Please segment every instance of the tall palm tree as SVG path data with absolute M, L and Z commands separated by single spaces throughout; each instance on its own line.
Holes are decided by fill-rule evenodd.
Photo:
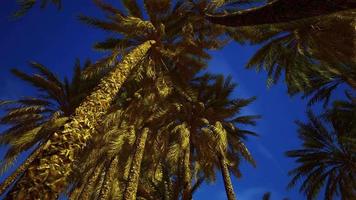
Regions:
M 16 184 L 10 194 L 14 199 L 19 198 L 39 198 L 50 199 L 57 198 L 60 192 L 66 187 L 67 179 L 71 172 L 75 154 L 85 146 L 86 142 L 92 135 L 98 120 L 105 114 L 115 96 L 133 67 L 138 65 L 151 47 L 154 41 L 147 41 L 134 49 L 124 57 L 120 64 L 104 78 L 100 82 L 95 89 L 75 110 L 68 123 L 65 124 L 63 131 L 56 133 L 48 140 L 40 157 L 33 162 L 26 172 Z
M 201 173 L 211 181 L 215 176 L 214 167 L 221 168 L 225 182 L 226 190 L 229 199 L 235 199 L 229 173 L 230 169 L 235 175 L 240 176 L 238 168 L 240 154 L 249 161 L 253 163 L 253 159 L 242 142 L 242 138 L 248 133 L 253 134 L 255 133 L 234 126 L 240 123 L 243 124 L 254 124 L 254 120 L 259 116 L 238 116 L 241 108 L 252 102 L 255 98 L 247 99 L 229 99 L 234 86 L 229 80 L 225 81 L 221 76 L 216 77 L 209 75 L 205 75 L 192 81 L 190 88 L 176 88 L 178 94 L 172 102 L 176 111 L 171 111 L 172 115 L 171 121 L 167 118 L 167 129 L 172 138 L 167 153 L 168 159 L 172 166 L 182 164 L 184 175 L 182 178 L 183 186 L 183 198 L 190 199 L 192 195 L 189 191 L 189 184 L 184 183 L 192 182 L 192 178 Z
M 227 38 L 222 38 L 226 30 L 221 26 L 213 25 L 203 19 L 199 11 L 204 8 L 208 1 L 201 1 L 202 5 L 199 8 L 190 2 L 181 2 L 173 3 L 168 0 L 158 2 L 150 0 L 144 1 L 144 10 L 141 10 L 137 1 L 123 1 L 122 3 L 127 12 L 124 12 L 114 7 L 99 0 L 95 0 L 96 4 L 107 14 L 107 19 L 103 20 L 86 16 L 79 17 L 83 22 L 100 29 L 113 33 L 113 36 L 108 38 L 104 41 L 96 43 L 94 47 L 99 50 L 107 51 L 115 55 L 122 49 L 126 49 L 140 44 L 144 41 L 152 40 L 156 40 L 156 47 L 152 49 L 148 56 L 145 71 L 152 74 L 173 69 L 180 73 L 184 73 L 188 81 L 194 76 L 195 72 L 205 67 L 205 60 L 211 58 L 206 50 L 213 49 L 220 49 L 225 43 Z
M 74 190 L 70 195 L 72 199 L 82 199 L 84 194 L 91 195 L 98 193 L 97 197 L 112 196 L 113 190 L 120 190 L 125 199 L 135 199 L 136 191 L 139 186 L 140 170 L 145 148 L 145 144 L 149 137 L 148 130 L 153 128 L 156 122 L 152 121 L 161 115 L 156 111 L 159 103 L 164 100 L 163 96 L 168 95 L 166 86 L 163 86 L 160 78 L 152 81 L 152 77 L 143 77 L 137 72 L 132 74 L 129 81 L 125 83 L 120 94 L 116 98 L 115 103 L 111 106 L 110 111 L 103 119 L 102 125 L 98 130 L 100 131 L 91 143 L 82 154 L 77 168 L 83 168 L 74 174 L 80 174 L 75 177 L 74 185 Z M 94 172 L 90 170 L 96 167 L 99 163 L 103 163 L 101 169 L 105 174 L 104 183 L 94 182 L 100 177 L 86 176 Z M 117 173 L 112 172 L 111 166 L 116 160 L 123 164 L 118 164 Z M 114 179 L 117 179 L 120 186 L 112 185 Z M 145 130 L 144 135 L 140 134 L 142 130 Z M 91 182 L 90 187 L 86 182 Z M 155 113 L 153 118 L 151 113 Z M 125 170 L 119 170 L 120 167 Z M 94 156 L 87 156 L 93 154 Z
M 356 3 L 351 0 L 297 0 L 299 1 L 291 0 L 271 0 L 261 6 L 237 11 L 219 15 L 207 15 L 207 18 L 214 23 L 230 26 L 238 27 L 245 26 L 252 26 L 264 24 L 287 23 L 296 20 L 330 14 L 341 11 L 355 9 L 356 7 Z
M 305 123 L 297 121 L 299 127 L 298 132 L 300 138 L 303 142 L 303 147 L 299 149 L 288 151 L 287 156 L 297 159 L 298 166 L 288 173 L 293 177 L 289 184 L 289 187 L 295 186 L 299 179 L 303 179 L 300 189 L 307 197 L 307 199 L 316 199 L 317 195 L 321 192 L 321 189 L 325 187 L 324 197 L 329 200 L 337 196 L 346 200 L 355 198 L 356 192 L 356 171 L 355 126 L 355 98 L 341 104 L 346 105 L 351 110 L 344 110 L 340 106 L 340 101 L 330 110 L 324 116 L 318 118 L 309 110 L 308 115 L 309 122 Z M 340 119 L 343 116 L 347 118 Z
M 133 157 L 131 164 L 130 171 L 128 178 L 128 182 L 125 189 L 124 195 L 123 199 L 136 199 L 136 195 L 138 186 L 139 177 L 141 169 L 141 163 L 144 152 L 145 145 L 149 131 L 149 130 L 146 126 L 142 131 L 137 140 L 136 148 Z
M 141 167 L 144 155 L 146 150 L 145 145 L 148 140 L 153 137 L 151 135 L 153 129 L 160 124 L 158 120 L 166 113 L 160 111 L 160 107 L 165 104 L 167 96 L 169 96 L 171 92 L 171 85 L 167 85 L 164 80 L 164 77 L 159 77 L 158 79 L 150 80 L 145 80 L 139 83 L 139 85 L 144 85 L 144 90 L 142 90 L 142 86 L 140 87 L 138 92 L 135 93 L 137 97 L 136 101 L 131 101 L 126 113 L 128 121 L 137 121 L 137 116 L 142 116 L 135 125 L 137 132 L 136 137 L 136 141 L 132 149 L 132 158 L 130 162 L 130 168 L 125 186 L 125 189 L 123 195 L 123 199 L 136 199 L 137 191 L 139 184 L 140 177 L 141 171 Z
M 33 75 L 29 75 L 16 69 L 12 70 L 13 74 L 36 88 L 39 92 L 39 97 L 23 97 L 18 100 L 2 101 L 2 107 L 7 111 L 0 119 L 1 124 L 5 125 L 9 125 L 9 128 L 1 134 L 0 140 L 1 144 L 11 145 L 9 149 L 5 155 L 5 159 L 1 162 L 1 173 L 5 172 L 22 152 L 26 151 L 34 147 L 34 151 L 24 163 L 9 177 L 5 181 L 1 186 L 0 193 L 2 194 L 10 185 L 16 179 L 26 170 L 31 163 L 39 154 L 43 150 L 43 145 L 54 132 L 62 128 L 62 127 L 81 100 L 85 98 L 85 94 L 95 86 L 96 82 L 96 76 L 84 79 L 82 76 L 83 72 L 78 60 L 75 65 L 73 78 L 70 82 L 66 79 L 62 81 L 44 65 L 32 61 L 30 65 L 37 73 Z M 84 66 L 84 70 L 88 69 L 92 63 L 86 62 Z
M 144 1 L 147 15 L 150 21 L 145 21 L 143 12 L 140 9 L 136 1 L 123 1 L 124 6 L 128 9 L 128 15 L 113 7 L 97 0 L 97 3 L 109 16 L 107 21 L 82 16 L 81 19 L 87 23 L 105 30 L 113 32 L 118 36 L 115 38 L 110 38 L 103 42 L 97 44 L 96 48 L 104 50 L 111 50 L 113 55 L 117 54 L 118 50 L 135 46 L 143 41 L 146 41 L 154 39 L 156 43 L 156 47 L 152 48 L 145 60 L 144 69 L 145 73 L 153 77 L 157 74 L 163 71 L 170 72 L 174 71 L 188 80 L 199 70 L 205 66 L 204 60 L 208 59 L 209 55 L 204 51 L 208 49 L 220 48 L 224 41 L 219 38 L 225 32 L 222 28 L 217 26 L 213 32 L 209 27 L 209 23 L 202 21 L 202 17 L 190 2 L 185 3 L 179 2 L 172 7 L 170 1 L 163 1 L 159 3 L 152 1 Z M 135 178 L 135 183 L 129 180 L 127 188 L 134 187 L 130 184 L 137 185 L 137 178 Z M 135 193 L 133 190 L 126 190 L 131 199 Z M 139 168 L 135 167 L 135 169 L 131 172 L 137 174 L 130 176 L 137 177 Z

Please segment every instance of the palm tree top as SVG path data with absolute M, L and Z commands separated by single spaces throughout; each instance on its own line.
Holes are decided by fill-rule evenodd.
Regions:
M 107 16 L 104 20 L 81 15 L 79 19 L 87 24 L 109 32 L 114 33 L 114 35 L 101 42 L 95 44 L 96 49 L 111 52 L 111 57 L 114 58 L 129 49 L 149 40 L 153 40 L 157 43 L 149 50 L 148 57 L 150 61 L 149 66 L 153 66 L 151 71 L 155 72 L 165 69 L 175 69 L 180 72 L 181 76 L 190 79 L 192 74 L 206 66 L 206 61 L 211 56 L 205 51 L 211 49 L 220 49 L 226 42 L 225 30 L 222 26 L 210 24 L 199 12 L 208 4 L 208 1 L 200 1 L 199 5 L 191 1 L 179 1 L 174 3 L 170 1 L 144 1 L 144 11 L 137 1 L 122 1 L 123 6 L 126 10 L 116 8 L 102 1 L 96 0 L 95 2 L 101 10 L 103 10 Z
M 230 26 L 238 27 L 245 26 L 251 26 L 267 24 L 284 23 L 296 20 L 330 14 L 346 10 L 355 9 L 356 7 L 356 3 L 350 0 L 305 0 L 300 0 L 296 1 L 292 0 L 272 0 L 261 6 L 226 14 L 214 15 L 208 14 L 206 18 L 215 23 Z

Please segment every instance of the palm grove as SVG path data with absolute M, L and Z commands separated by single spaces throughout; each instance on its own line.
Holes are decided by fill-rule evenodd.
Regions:
M 1 165 L 1 173 L 6 172 L 21 153 L 30 149 L 32 153 L 1 185 L 0 190 L 9 199 L 55 199 L 63 192 L 71 199 L 192 199 L 193 194 L 204 181 L 213 182 L 217 173 L 222 173 L 227 199 L 236 199 L 230 175 L 240 177 L 239 164 L 243 158 L 255 166 L 254 161 L 244 143 L 249 136 L 256 134 L 245 125 L 255 125 L 259 115 L 241 115 L 240 111 L 254 101 L 255 97 L 244 99 L 231 97 L 235 84 L 227 77 L 208 73 L 204 70 L 210 57 L 207 51 L 220 49 L 230 42 L 261 44 L 260 48 L 245 67 L 268 72 L 268 85 L 272 85 L 284 76 L 289 95 L 302 94 L 302 98 L 308 98 L 310 106 L 319 101 L 323 101 L 325 110 L 318 118 L 309 108 L 308 114 L 309 122 L 297 122 L 299 136 L 303 143 L 301 149 L 288 151 L 287 156 L 296 158 L 297 167 L 290 171 L 291 181 L 289 186 L 293 186 L 301 179 L 300 191 L 309 199 L 315 199 L 318 193 L 323 192 L 326 200 L 339 196 L 343 199 L 351 199 L 356 196 L 355 127 L 355 98 L 353 94 L 356 86 L 355 49 L 355 3 L 351 1 L 302 1 L 277 0 L 273 1 L 245 0 L 225 1 L 193 0 L 189 1 L 145 0 L 143 4 L 130 0 L 121 0 L 123 10 L 99 0 L 94 0 L 96 4 L 107 17 L 103 19 L 87 16 L 79 16 L 80 20 L 89 25 L 112 33 L 110 37 L 95 44 L 96 49 L 108 52 L 108 56 L 95 62 L 87 61 L 82 66 L 79 60 L 74 63 L 74 73 L 71 79 L 60 80 L 44 65 L 31 61 L 30 66 L 37 72 L 33 75 L 14 69 L 13 74 L 40 91 L 36 96 L 0 102 L 5 113 L 0 119 L 0 123 L 9 127 L 1 134 L 0 143 L 10 146 Z M 23 15 L 34 5 L 46 6 L 47 1 L 21 0 L 17 16 Z M 340 100 L 330 103 L 330 97 L 341 84 L 348 88 L 346 100 Z M 60 0 L 49 1 L 60 7 Z M 305 11 L 297 10 L 298 6 L 305 6 Z M 258 5 L 257 8 L 245 9 L 251 5 Z

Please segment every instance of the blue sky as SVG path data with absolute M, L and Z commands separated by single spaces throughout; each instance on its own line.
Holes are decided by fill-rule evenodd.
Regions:
M 266 191 L 272 192 L 272 200 L 279 200 L 285 197 L 295 200 L 300 200 L 305 198 L 298 193 L 298 189 L 286 190 L 289 179 L 286 172 L 296 166 L 292 160 L 284 156 L 285 151 L 299 147 L 300 143 L 297 138 L 294 120 L 305 120 L 306 102 L 298 97 L 289 97 L 286 92 L 287 90 L 282 81 L 278 84 L 270 88 L 266 88 L 266 76 L 263 72 L 258 74 L 254 71 L 244 69 L 244 65 L 257 48 L 256 46 L 242 46 L 232 43 L 219 51 L 212 51 L 213 58 L 209 63 L 208 71 L 232 76 L 234 81 L 239 85 L 233 95 L 240 97 L 258 96 L 257 101 L 243 111 L 248 114 L 261 114 L 263 117 L 253 129 L 259 133 L 259 137 L 250 138 L 247 144 L 257 162 L 257 169 L 245 163 L 241 165 L 243 176 L 240 180 L 233 177 L 233 183 L 239 200 L 251 200 L 260 199 Z M 87 58 L 95 60 L 101 57 L 102 53 L 92 50 L 92 44 L 105 38 L 107 33 L 89 27 L 79 22 L 75 17 L 80 13 L 97 16 L 102 15 L 93 5 L 91 1 L 64 1 L 63 11 L 59 12 L 51 6 L 47 9 L 41 11 L 36 8 L 24 17 L 18 20 L 12 20 L 9 16 L 16 8 L 15 1 L 8 0 L 1 3 L 0 10 L 0 56 L 0 99 L 10 99 L 35 94 L 33 90 L 11 75 L 9 69 L 15 67 L 25 71 L 31 72 L 26 63 L 31 60 L 37 61 L 50 67 L 59 77 L 70 76 L 75 58 L 79 58 L 83 61 Z M 223 185 L 220 175 L 215 184 L 204 184 L 194 197 L 196 199 L 211 199 L 222 200 L 226 199 Z M 0 156 L 4 155 L 4 148 L 1 148 Z M 1 176 L 0 181 L 5 178 Z M 5 127 L 0 127 L 1 131 Z

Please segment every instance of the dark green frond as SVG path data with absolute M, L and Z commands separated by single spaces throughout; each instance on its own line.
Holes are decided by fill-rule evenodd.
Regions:
M 129 14 L 129 15 L 143 19 L 142 18 L 142 14 L 139 6 L 136 0 L 124 0 L 122 1 Z
M 287 157 L 295 158 L 299 166 L 289 172 L 292 177 L 288 187 L 294 187 L 299 180 L 303 182 L 299 190 L 307 196 L 307 199 L 315 199 L 316 197 L 323 187 L 326 187 L 325 196 L 326 199 L 332 199 L 333 196 L 339 196 L 342 198 L 348 199 L 350 193 L 345 191 L 355 191 L 356 185 L 348 178 L 354 175 L 356 171 L 355 165 L 350 164 L 355 162 L 355 149 L 350 146 L 349 140 L 342 140 L 343 135 L 350 130 L 350 125 L 353 124 L 356 118 L 348 118 L 338 119 L 331 117 L 321 117 L 324 116 L 330 116 L 341 111 L 341 110 L 333 108 L 335 110 L 329 110 L 321 116 L 316 116 L 310 111 L 308 111 L 308 117 L 309 121 L 307 123 L 297 122 L 299 138 L 302 140 L 302 148 L 286 152 Z M 345 124 L 342 127 L 337 124 L 341 122 Z M 353 134 L 349 137 L 354 138 L 355 134 Z

